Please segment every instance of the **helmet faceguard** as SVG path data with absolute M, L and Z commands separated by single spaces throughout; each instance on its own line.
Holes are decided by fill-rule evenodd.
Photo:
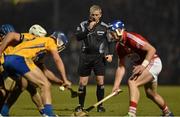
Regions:
M 55 32 L 50 36 L 54 39 L 55 39 L 58 49 L 58 52 L 60 52 L 65 49 L 66 46 L 68 42 L 68 38 L 67 37 L 64 33 L 60 32 Z
M 9 24 L 5 24 L 1 26 L 0 29 L 0 36 L 2 37 L 6 35 L 10 32 L 15 32 L 15 30 L 13 26 Z
M 33 25 L 32 25 L 29 30 L 29 33 L 39 37 L 43 37 L 46 36 L 47 33 L 45 29 L 41 26 L 37 24 Z

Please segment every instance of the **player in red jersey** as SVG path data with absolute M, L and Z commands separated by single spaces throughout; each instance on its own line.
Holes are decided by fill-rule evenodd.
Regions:
M 115 76 L 114 86 L 112 90 L 115 91 L 119 89 L 121 81 L 125 73 L 125 58 L 126 56 L 130 57 L 133 63 L 133 67 L 132 74 L 128 80 L 129 91 L 130 95 L 130 103 L 129 107 L 128 116 L 133 117 L 137 116 L 136 115 L 136 110 L 140 95 L 139 88 L 139 87 L 144 85 L 144 87 L 147 97 L 157 104 L 162 111 L 163 112 L 163 116 L 173 116 L 173 114 L 169 109 L 164 100 L 157 92 L 157 87 L 158 85 L 157 80 L 158 76 L 161 71 L 162 67 L 162 64 L 160 59 L 156 53 L 156 49 L 143 37 L 137 33 L 127 32 L 124 27 L 124 23 L 121 21 L 116 21 L 112 23 L 111 22 L 110 28 L 111 32 L 110 35 L 113 39 L 117 41 L 116 50 L 119 57 L 118 61 L 118 65 Z

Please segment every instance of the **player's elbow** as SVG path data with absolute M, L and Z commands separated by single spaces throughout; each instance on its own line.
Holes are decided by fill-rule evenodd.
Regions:
M 11 32 L 7 34 L 7 38 L 9 38 L 8 42 L 9 41 L 20 41 L 20 34 L 15 32 Z
M 156 48 L 152 47 L 151 51 L 153 54 L 153 56 L 156 52 Z
M 156 50 L 154 46 L 150 45 L 149 46 L 148 45 L 146 49 L 148 54 L 153 55 L 156 53 Z

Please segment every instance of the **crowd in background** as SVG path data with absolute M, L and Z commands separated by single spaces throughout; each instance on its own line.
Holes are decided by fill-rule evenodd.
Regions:
M 69 37 L 70 41 L 66 50 L 62 54 L 63 60 L 65 64 L 69 78 L 74 82 L 77 83 L 78 79 L 77 71 L 78 63 L 78 59 L 81 45 L 75 38 L 73 33 L 77 25 L 84 19 L 88 18 L 88 9 L 92 4 L 96 4 L 100 5 L 103 9 L 103 20 L 107 23 L 112 21 L 116 19 L 122 19 L 125 23 L 125 27 L 130 31 L 134 31 L 140 33 L 150 41 L 157 49 L 162 60 L 163 65 L 163 69 L 159 77 L 159 82 L 162 84 L 180 84 L 180 76 L 178 72 L 180 71 L 180 42 L 179 38 L 180 34 L 180 25 L 179 21 L 180 17 L 179 13 L 180 9 L 180 1 L 178 0 L 125 0 L 88 0 L 84 1 L 80 0 L 37 0 L 30 2 L 20 2 L 15 4 L 7 0 L 0 0 L 0 24 L 8 23 L 13 24 L 17 31 L 22 32 L 27 32 L 31 25 L 37 23 L 45 27 L 49 33 L 55 30 L 61 30 L 65 32 Z M 106 76 L 105 82 L 113 83 L 114 78 L 114 74 L 117 60 L 117 56 L 114 56 L 114 59 L 112 63 L 107 63 Z M 54 65 L 46 63 L 52 70 Z

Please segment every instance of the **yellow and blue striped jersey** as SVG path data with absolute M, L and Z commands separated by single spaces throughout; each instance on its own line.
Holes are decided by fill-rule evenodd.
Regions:
M 21 34 L 23 38 L 23 39 L 21 43 L 20 43 L 12 49 L 10 51 L 6 51 L 5 55 L 15 55 L 24 56 L 22 57 L 33 59 L 37 57 L 40 52 L 41 54 L 46 52 L 50 50 L 57 50 L 57 46 L 53 38 L 47 37 L 37 37 L 31 34 L 27 33 L 23 33 Z

